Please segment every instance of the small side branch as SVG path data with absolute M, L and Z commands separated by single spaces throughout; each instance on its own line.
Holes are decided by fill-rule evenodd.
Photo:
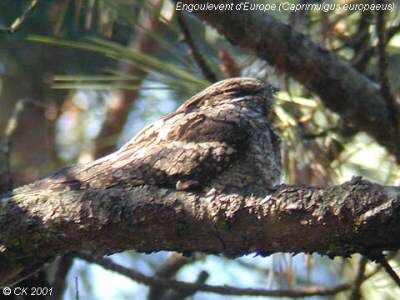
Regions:
M 186 257 L 178 253 L 174 253 L 169 256 L 159 268 L 155 274 L 156 277 L 166 278 L 170 278 L 174 277 L 179 270 L 186 265 L 195 261 L 194 257 L 190 258 Z M 149 292 L 147 299 L 150 300 L 164 299 L 163 295 L 165 295 L 168 290 L 152 287 Z
M 386 43 L 385 18 L 385 11 L 379 10 L 377 13 L 377 21 L 378 49 L 379 69 L 379 77 L 381 88 L 382 95 L 387 105 L 390 118 L 393 123 L 394 128 L 398 130 L 398 119 L 399 113 L 395 98 L 391 90 L 390 82 L 387 74 L 388 64 L 386 49 Z
M 190 51 L 190 53 L 206 79 L 211 82 L 215 82 L 219 80 L 212 70 L 200 53 L 189 30 L 183 15 L 179 12 L 177 15 L 177 20 L 185 39 L 185 41 L 189 47 Z
M 55 294 L 53 300 L 61 300 L 66 287 L 66 279 L 69 272 L 73 264 L 74 256 L 74 254 L 70 253 L 72 254 L 67 254 L 61 257 L 58 262 L 57 270 L 55 276 L 55 280 L 53 284 L 55 292 Z
M 12 145 L 12 140 L 18 125 L 21 113 L 22 113 L 28 104 L 30 104 L 39 107 L 46 108 L 45 104 L 31 100 L 26 99 L 22 99 L 17 101 L 12 114 L 6 126 L 3 136 L 0 137 L 0 193 L 2 193 L 13 189 L 13 182 L 11 177 L 10 162 L 10 156 Z
M 399 275 L 395 272 L 384 255 L 381 255 L 381 256 L 377 258 L 377 262 L 381 264 L 384 269 L 397 285 L 399 288 L 400 286 L 400 279 Z
M 222 295 L 241 296 L 258 296 L 281 297 L 287 297 L 298 298 L 312 296 L 334 295 L 350 288 L 352 284 L 343 284 L 332 287 L 327 287 L 313 286 L 299 289 L 281 290 L 274 290 L 250 288 L 239 288 L 227 285 L 221 286 L 193 283 L 189 283 L 170 279 L 150 277 L 138 272 L 115 263 L 111 260 L 106 258 L 97 259 L 85 254 L 79 254 L 78 257 L 89 262 L 97 264 L 108 270 L 121 274 L 135 281 L 146 285 L 172 289 L 184 292 L 209 292 Z
M 365 271 L 368 260 L 367 258 L 363 256 L 360 260 L 355 280 L 353 285 L 351 294 L 349 298 L 351 300 L 357 300 L 362 299 L 361 294 L 361 286 L 362 284 L 365 280 Z
M 365 65 L 368 63 L 372 56 L 376 53 L 378 45 L 374 46 L 372 46 L 364 50 L 358 57 L 354 59 L 352 65 L 359 70 L 363 70 Z M 400 30 L 400 23 L 399 23 L 395 25 L 394 25 L 386 30 L 386 36 L 385 43 L 387 46 L 387 44 Z
M 5 131 L 0 144 L 0 193 L 8 191 L 13 188 L 13 183 L 12 178 L 10 172 L 10 156 L 12 144 L 12 139 L 14 135 L 17 128 L 18 124 L 19 117 L 26 105 L 30 101 L 26 100 L 19 100 L 16 104 L 13 112 L 6 126 Z

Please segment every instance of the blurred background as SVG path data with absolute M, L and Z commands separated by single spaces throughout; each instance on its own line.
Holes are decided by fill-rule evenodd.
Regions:
M 345 125 L 338 116 L 325 108 L 316 96 L 282 72 L 278 72 L 266 62 L 232 45 L 212 28 L 187 13 L 178 14 L 172 2 L 167 0 L 59 0 L 49 1 L 1 0 L 0 5 L 0 78 L 0 133 L 4 130 L 19 100 L 25 104 L 19 115 L 16 130 L 12 137 L 11 172 L 15 186 L 29 183 L 61 167 L 79 162 L 87 162 L 113 152 L 147 124 L 176 109 L 182 102 L 214 81 L 229 77 L 252 76 L 269 81 L 277 90 L 274 111 L 275 126 L 281 134 L 286 183 L 325 186 L 341 183 L 356 175 L 387 185 L 398 185 L 400 177 L 394 159 L 368 135 Z M 270 289 L 293 289 L 310 286 L 337 286 L 344 283 L 353 283 L 359 275 L 361 287 L 353 285 L 327 296 L 315 296 L 314 299 L 360 299 L 360 293 L 364 299 L 400 299 L 400 293 L 391 280 L 378 266 L 358 256 L 331 259 L 317 255 L 297 254 L 276 254 L 265 258 L 250 256 L 233 259 L 212 255 L 195 254 L 191 257 L 164 252 L 147 255 L 128 251 L 110 256 L 114 262 L 149 276 L 158 276 L 192 282 Z M 334 53 L 373 80 L 378 81 L 377 46 L 377 13 L 372 11 L 311 11 L 268 12 Z M 84 299 L 230 299 L 230 296 L 199 292 L 190 294 L 143 285 L 124 276 L 70 255 L 65 255 L 34 277 L 27 280 L 26 284 L 57 287 L 56 299 Z M 389 78 L 393 94 L 398 98 L 400 90 L 400 8 L 395 2 L 394 9 L 385 14 L 385 28 L 388 40 L 386 46 Z M 399 273 L 397 253 L 390 253 L 391 263 Z M 269 2 L 318 3 L 322 1 L 292 0 Z M 15 33 L 6 33 L 11 24 L 15 25 Z M 327 3 L 345 3 L 358 1 L 323 1 Z M 13 23 L 18 17 L 21 24 Z

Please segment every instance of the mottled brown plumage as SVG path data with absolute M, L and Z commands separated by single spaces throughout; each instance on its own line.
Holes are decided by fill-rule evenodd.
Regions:
M 218 82 L 189 99 L 173 113 L 146 127 L 118 151 L 92 163 L 62 171 L 54 176 L 54 183 L 69 183 L 72 188 L 107 188 L 120 185 L 124 186 L 153 185 L 175 188 L 179 190 L 202 190 L 206 192 L 214 189 L 220 192 L 264 194 L 272 187 L 279 183 L 281 171 L 279 140 L 272 128 L 269 117 L 272 97 L 270 87 L 257 79 L 251 78 L 233 78 Z

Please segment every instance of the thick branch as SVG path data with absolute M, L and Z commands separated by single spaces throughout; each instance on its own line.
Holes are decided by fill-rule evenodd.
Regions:
M 105 190 L 98 189 L 74 190 L 72 186 L 58 186 L 56 190 L 46 186 L 47 179 L 16 189 L 11 193 L 2 196 L 0 204 L 0 272 L 1 284 L 8 284 L 22 278 L 56 256 L 70 251 L 89 251 L 101 256 L 129 249 L 146 252 L 169 250 L 184 252 L 199 251 L 237 256 L 255 252 L 262 255 L 278 252 L 317 252 L 330 255 L 349 255 L 356 252 L 372 255 L 383 250 L 399 249 L 400 240 L 393 238 L 400 235 L 400 188 L 385 187 L 358 179 L 341 185 L 325 189 L 313 187 L 293 186 L 282 186 L 272 195 L 265 198 L 246 196 L 208 193 L 207 195 L 148 186 L 135 187 L 130 189 L 116 186 Z
M 397 134 L 390 117 L 390 113 L 380 92 L 378 85 L 370 80 L 333 54 L 314 43 L 306 36 L 297 32 L 287 25 L 279 21 L 270 15 L 256 10 L 223 10 L 219 11 L 201 10 L 195 10 L 194 13 L 214 27 L 231 42 L 238 45 L 244 49 L 251 51 L 291 76 L 310 90 L 320 96 L 324 104 L 329 108 L 340 115 L 346 122 L 371 135 L 400 160 L 400 151 L 398 146 L 400 138 Z M 225 0 L 212 0 L 207 3 L 225 3 Z M 193 0 L 183 0 L 187 4 L 193 4 L 197 2 Z M 241 0 L 233 0 L 234 6 Z

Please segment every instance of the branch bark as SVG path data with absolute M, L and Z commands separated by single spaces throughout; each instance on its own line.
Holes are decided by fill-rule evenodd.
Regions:
M 80 190 L 68 185 L 51 188 L 51 176 L 42 180 L 1 195 L 0 202 L 0 285 L 15 283 L 58 255 L 74 251 L 88 251 L 99 257 L 129 249 L 145 252 L 168 250 L 182 252 L 200 251 L 235 256 L 251 253 L 266 255 L 276 252 L 317 252 L 331 256 L 340 255 L 347 256 L 357 252 L 370 256 L 382 251 L 398 249 L 400 241 L 392 237 L 400 236 L 400 188 L 386 187 L 356 178 L 349 182 L 328 188 L 283 185 L 274 193 L 264 198 L 234 194 L 201 193 L 179 191 L 151 186 L 143 186 L 130 188 L 117 186 L 107 189 L 92 189 Z
M 379 143 L 384 146 L 399 160 L 400 156 L 400 149 L 397 145 L 400 141 L 400 137 L 397 133 L 390 116 L 390 112 L 380 92 L 379 86 L 332 53 L 314 43 L 306 36 L 293 30 L 290 26 L 279 21 L 267 13 L 256 10 L 224 10 L 220 11 L 200 10 L 193 10 L 194 14 L 214 27 L 232 43 L 252 52 L 292 77 L 321 98 L 326 107 L 339 114 L 346 123 L 355 126 L 358 130 L 367 132 Z M 227 2 L 223 0 L 213 0 L 207 2 L 217 4 Z M 186 4 L 196 4 L 196 0 L 179 1 Z M 234 8 L 241 0 L 233 0 Z

